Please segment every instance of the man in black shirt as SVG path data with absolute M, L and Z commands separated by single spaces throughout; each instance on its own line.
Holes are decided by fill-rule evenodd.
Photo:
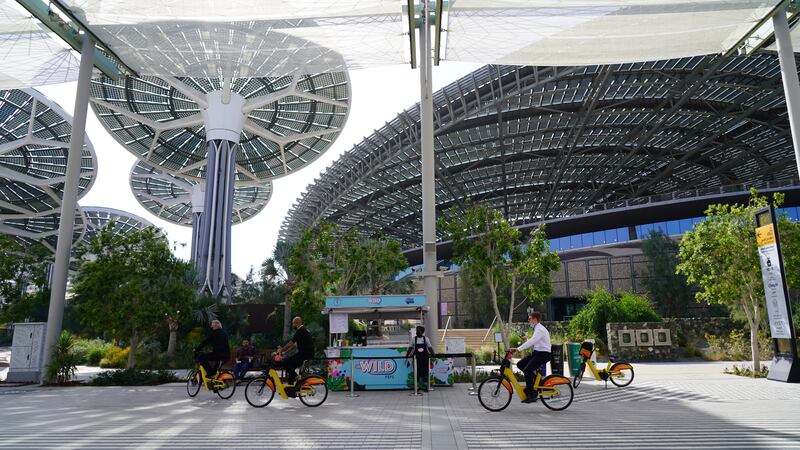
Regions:
M 216 374 L 212 370 L 212 362 L 227 361 L 230 357 L 230 352 L 227 334 L 222 329 L 221 323 L 217 320 L 212 320 L 210 324 L 212 330 L 207 337 L 194 351 L 199 352 L 204 348 L 208 346 L 212 346 L 212 351 L 204 353 L 198 355 L 198 359 L 205 369 L 208 377 L 212 377 Z
M 292 322 L 292 328 L 296 330 L 294 335 L 288 343 L 282 347 L 278 347 L 277 352 L 281 355 L 283 366 L 287 372 L 288 382 L 295 382 L 297 376 L 296 369 L 302 366 L 303 362 L 314 357 L 314 347 L 313 338 L 311 334 L 303 325 L 301 317 L 295 317 Z

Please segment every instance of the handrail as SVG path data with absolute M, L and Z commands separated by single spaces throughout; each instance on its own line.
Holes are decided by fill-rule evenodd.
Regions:
M 494 324 L 497 318 L 496 316 L 495 316 L 482 341 L 483 342 L 485 342 L 488 336 L 491 331 Z
M 449 325 L 450 321 L 452 318 L 452 316 L 448 316 L 448 317 L 444 331 L 440 340 L 440 342 L 444 342 L 445 337 L 448 330 Z

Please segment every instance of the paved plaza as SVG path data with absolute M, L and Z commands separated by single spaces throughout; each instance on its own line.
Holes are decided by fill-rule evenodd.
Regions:
M 360 449 L 554 448 L 800 448 L 800 386 L 724 375 L 720 371 L 731 363 L 636 363 L 636 379 L 629 388 L 606 387 L 601 383 L 586 380 L 576 392 L 574 404 L 562 412 L 549 411 L 539 404 L 523 405 L 515 399 L 509 408 L 499 413 L 486 412 L 469 392 L 467 383 L 439 389 L 416 398 L 405 392 L 360 392 L 358 398 L 349 398 L 346 393 L 332 393 L 320 408 L 307 408 L 296 400 L 284 401 L 277 397 L 268 407 L 259 410 L 246 404 L 242 385 L 231 400 L 222 400 L 204 390 L 194 399 L 188 398 L 182 383 L 151 387 L 88 387 L 44 388 L 32 386 L 0 387 L 0 448 L 356 448 Z

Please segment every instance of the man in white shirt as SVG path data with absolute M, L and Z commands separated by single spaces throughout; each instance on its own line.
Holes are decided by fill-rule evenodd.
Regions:
M 533 330 L 533 336 L 517 348 L 511 348 L 510 351 L 514 352 L 532 348 L 533 351 L 531 355 L 520 360 L 517 364 L 517 368 L 522 370 L 525 376 L 527 398 L 522 403 L 532 403 L 537 401 L 537 394 L 533 389 L 534 378 L 537 369 L 551 359 L 551 345 L 549 331 L 540 323 L 541 319 L 541 314 L 537 312 L 533 312 L 529 314 L 528 321 Z

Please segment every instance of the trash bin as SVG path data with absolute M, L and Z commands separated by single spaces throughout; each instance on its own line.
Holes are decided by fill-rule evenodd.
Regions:
M 579 354 L 581 346 L 581 343 L 568 343 L 568 356 L 567 354 L 569 364 L 570 372 L 570 376 L 574 377 L 577 373 L 579 369 L 581 362 L 581 358 Z
M 550 365 L 552 374 L 557 375 L 563 375 L 563 366 L 564 362 L 563 345 L 551 345 L 551 358 Z

